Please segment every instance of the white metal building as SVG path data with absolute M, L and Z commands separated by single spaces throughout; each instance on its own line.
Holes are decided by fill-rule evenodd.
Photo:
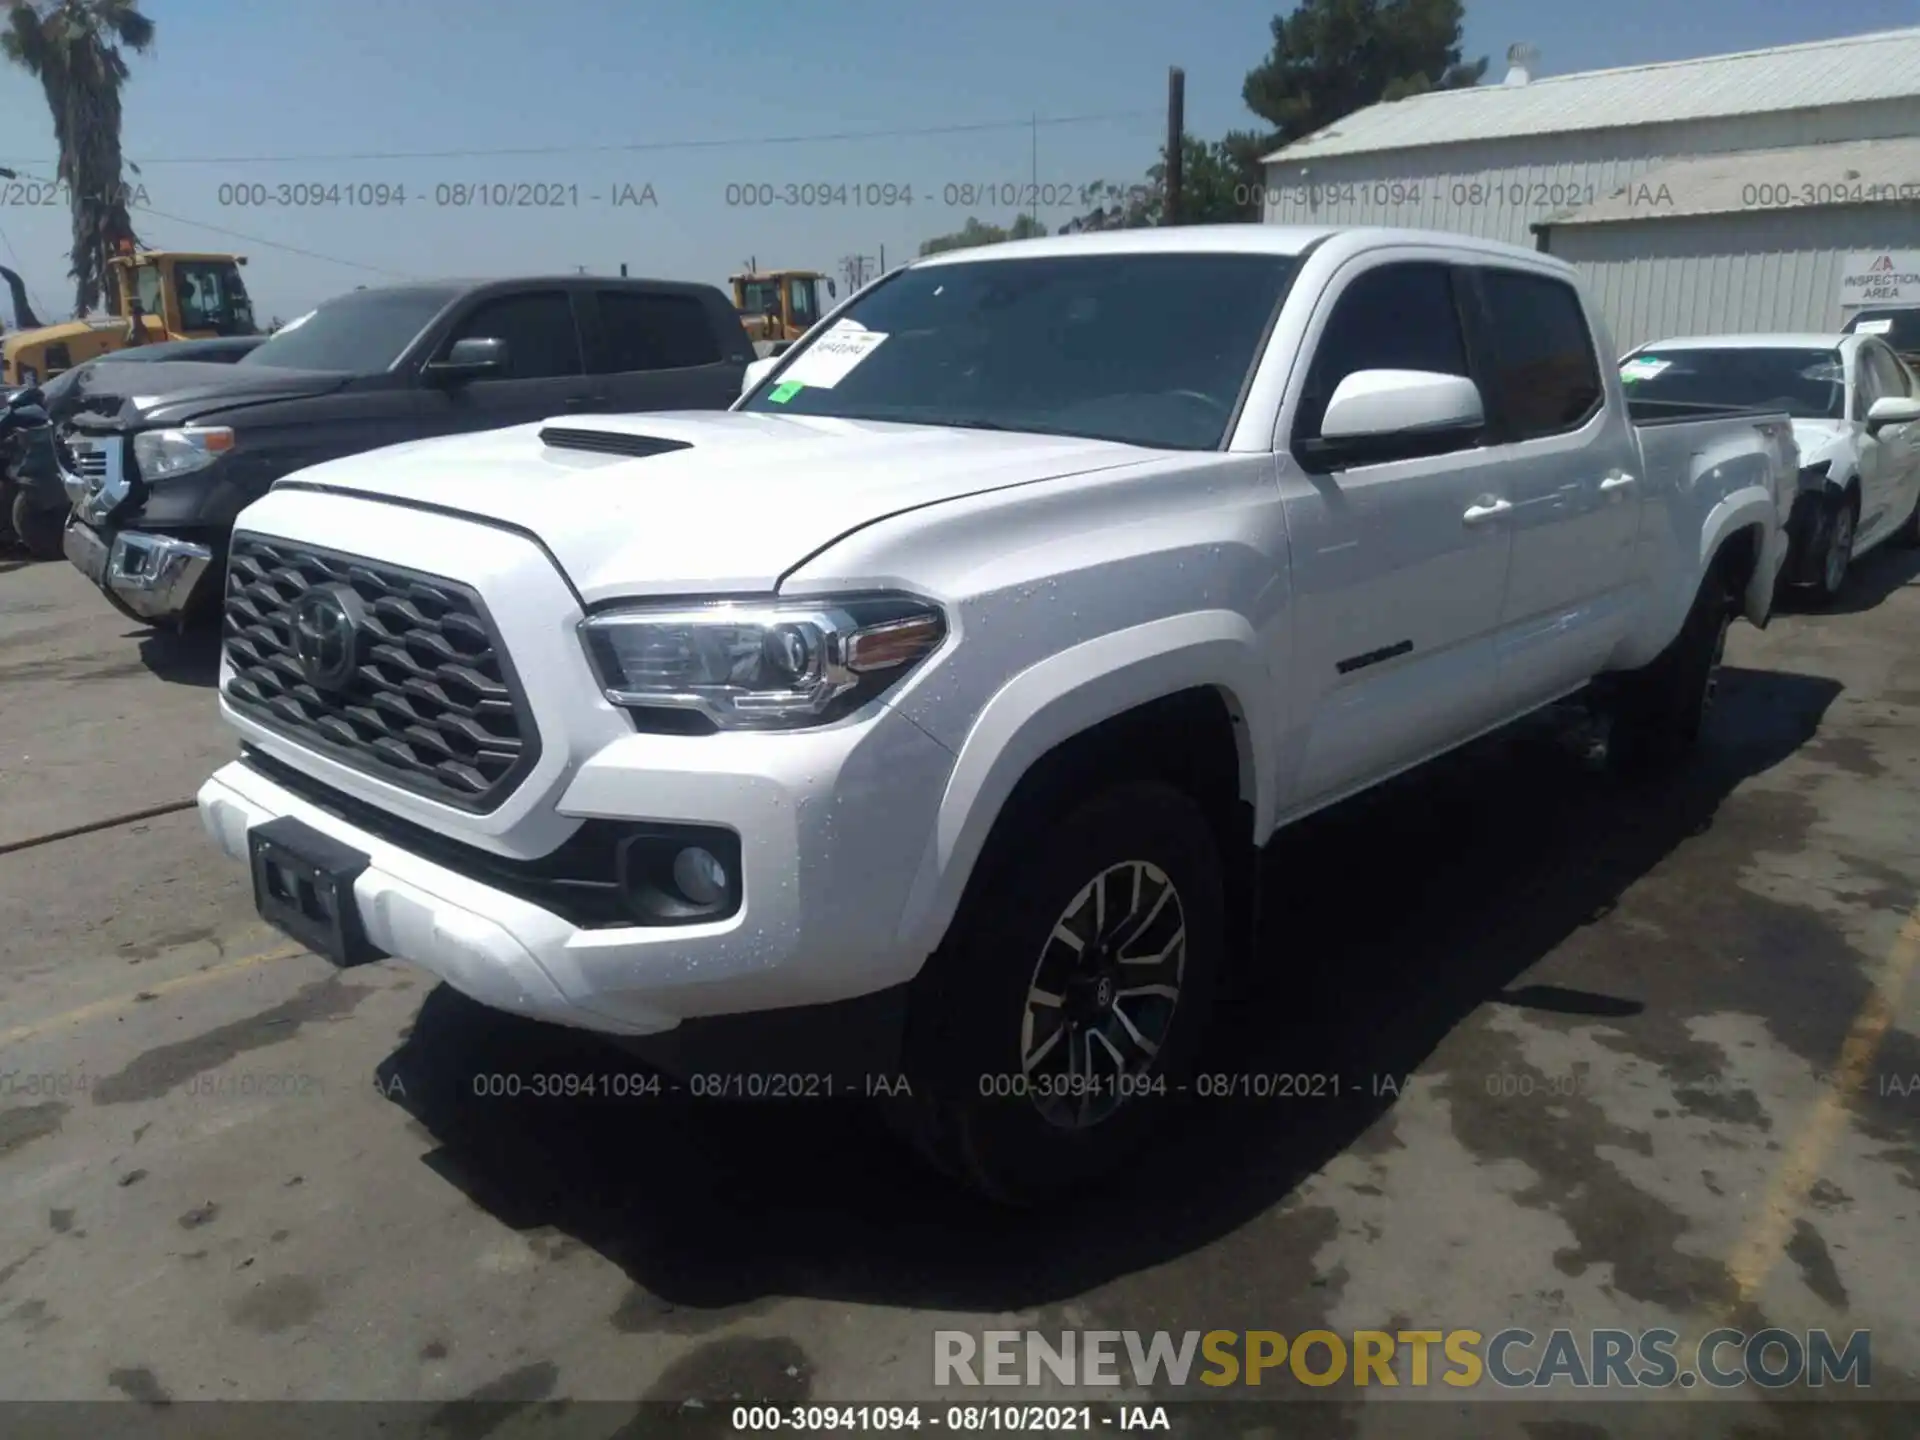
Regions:
M 1876 304 L 1920 304 L 1920 138 L 1749 152 L 1679 161 L 1649 171 L 1620 194 L 1538 225 L 1540 247 L 1579 266 L 1587 278 L 1620 352 L 1667 335 L 1723 332 L 1812 332 L 1837 330 L 1852 310 Z
M 1620 349 L 1663 332 L 1837 328 L 1842 319 L 1840 273 L 1866 252 L 1920 252 L 1920 152 L 1908 137 L 1920 136 L 1920 27 L 1807 44 L 1623 69 L 1541 78 L 1531 47 L 1514 46 L 1505 82 L 1371 106 L 1266 157 L 1268 222 L 1407 225 L 1543 246 L 1587 268 L 1600 285 L 1602 306 Z M 1717 155 L 1725 165 L 1682 165 Z M 1907 142 L 1862 148 L 1868 140 Z

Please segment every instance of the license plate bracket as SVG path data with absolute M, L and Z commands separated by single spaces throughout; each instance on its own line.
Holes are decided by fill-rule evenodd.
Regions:
M 371 858 L 290 816 L 249 828 L 248 843 L 256 909 L 262 917 L 316 953 L 342 968 L 369 963 L 385 957 L 366 937 L 353 895 L 354 882 L 369 866 Z

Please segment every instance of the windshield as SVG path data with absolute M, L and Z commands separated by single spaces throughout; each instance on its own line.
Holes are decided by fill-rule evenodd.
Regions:
M 1846 333 L 1860 333 L 1877 334 L 1896 351 L 1907 354 L 1920 353 L 1920 308 L 1886 309 L 1864 311 L 1854 316 L 1845 327 Z
M 258 347 L 234 363 L 240 365 L 342 372 L 360 376 L 388 371 L 452 298 L 447 292 L 429 290 L 359 291 L 334 299 L 284 327 Z
M 1683 402 L 1782 411 L 1798 419 L 1836 419 L 1844 417 L 1845 392 L 1843 362 L 1835 350 L 1731 347 L 1723 349 L 1690 348 L 1636 353 L 1621 364 L 1621 379 L 1631 401 Z
M 752 411 L 1074 435 L 1173 449 L 1210 449 L 1221 443 L 1271 316 L 1296 267 L 1293 257 L 1264 254 L 1096 254 L 963 262 L 906 269 L 867 293 L 834 326 L 795 350 L 796 358 L 741 408 Z
M 249 335 L 256 332 L 254 313 L 237 265 L 232 262 L 181 261 L 175 265 L 174 278 L 183 331 L 208 332 L 221 336 Z
M 746 314 L 779 314 L 779 296 L 777 283 L 772 281 L 744 282 L 742 289 L 742 299 L 739 309 Z

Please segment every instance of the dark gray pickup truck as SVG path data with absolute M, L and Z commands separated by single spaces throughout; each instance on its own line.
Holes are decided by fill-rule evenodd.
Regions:
M 312 464 L 405 441 L 591 413 L 728 408 L 737 398 L 754 350 L 731 303 L 712 286 L 652 280 L 573 276 L 481 282 L 442 282 L 364 289 L 328 301 L 234 363 L 101 367 L 80 379 L 57 427 L 55 447 L 74 514 L 63 537 L 66 556 L 124 613 L 143 622 L 186 622 L 215 613 L 233 517 L 283 476 Z

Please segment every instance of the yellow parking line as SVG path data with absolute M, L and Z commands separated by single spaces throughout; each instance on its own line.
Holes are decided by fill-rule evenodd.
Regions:
M 75 1024 L 131 1006 L 142 997 L 154 998 L 222 978 L 256 966 L 309 953 L 305 948 L 294 944 L 286 944 L 267 951 L 238 957 L 210 967 L 144 987 L 140 990 L 107 997 L 67 1011 L 0 1032 L 0 1046 L 8 1045 L 52 1029 Z
M 1727 1265 L 1741 1305 L 1752 1301 L 1776 1266 L 1810 1190 L 1845 1126 L 1849 1109 L 1868 1082 L 1869 1072 L 1887 1030 L 1892 1025 L 1906 981 L 1920 955 L 1920 908 L 1906 919 L 1883 963 L 1880 981 L 1871 987 L 1843 1042 L 1834 1075 L 1806 1122 L 1802 1125 L 1767 1191 L 1761 1209 L 1744 1231 Z

